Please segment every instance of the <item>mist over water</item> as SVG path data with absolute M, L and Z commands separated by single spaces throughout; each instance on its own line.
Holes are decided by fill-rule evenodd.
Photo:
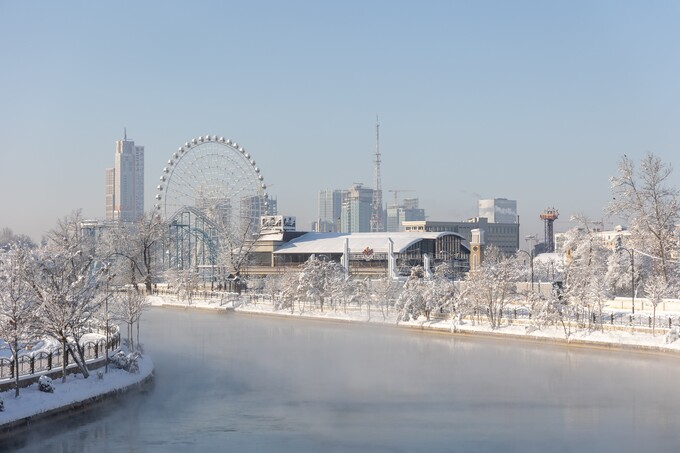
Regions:
M 175 452 L 198 451 L 481 451 L 676 451 L 680 445 L 679 396 L 675 388 L 680 377 L 680 366 L 674 356 L 650 355 L 468 337 L 429 334 L 369 326 L 154 308 L 144 316 L 141 331 L 146 352 L 153 357 L 156 368 L 155 384 L 150 391 L 57 423 L 40 427 L 36 436 L 25 437 L 12 447 L 13 451 L 72 452 L 106 451 Z

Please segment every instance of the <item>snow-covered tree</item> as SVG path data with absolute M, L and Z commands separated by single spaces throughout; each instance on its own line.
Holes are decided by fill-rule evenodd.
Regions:
M 383 319 L 387 319 L 389 315 L 389 307 L 394 305 L 395 300 L 397 297 L 401 288 L 401 283 L 389 277 L 387 277 L 380 279 L 372 280 L 370 286 L 371 296 L 376 305 L 380 307 Z
M 371 317 L 371 301 L 368 278 L 364 278 L 354 277 L 349 280 L 347 291 L 349 295 L 348 298 L 350 302 L 358 306 L 361 311 L 364 304 L 366 303 L 368 320 L 370 321 Z
M 187 300 L 190 305 L 192 302 L 194 293 L 198 288 L 200 279 L 198 273 L 192 269 L 180 269 L 170 268 L 165 273 L 165 279 L 168 284 L 168 289 L 173 289 L 179 301 Z
M 564 302 L 575 314 L 579 322 L 592 327 L 593 315 L 597 310 L 601 314 L 603 301 L 607 298 L 606 265 L 607 251 L 601 241 L 595 236 L 588 220 L 582 216 L 575 216 L 572 220 L 576 221 L 578 226 L 569 230 L 566 234 L 565 248 L 567 255 L 566 277 L 563 289 Z
M 424 271 L 422 266 L 415 266 L 411 268 L 411 272 L 403 287 L 401 292 L 395 303 L 395 308 L 397 311 L 397 322 L 402 321 L 417 320 L 421 315 L 425 315 L 424 278 Z
M 436 311 L 443 312 L 448 311 L 451 319 L 452 330 L 455 331 L 464 317 L 469 314 L 469 306 L 466 302 L 464 295 L 452 279 L 453 273 L 453 269 L 450 263 L 445 262 L 438 265 L 435 269 L 434 275 L 426 284 L 425 298 L 426 316 L 429 318 L 431 312 Z
M 605 276 L 607 284 L 611 293 L 617 296 L 630 296 L 637 288 L 637 283 L 640 279 L 638 270 L 633 270 L 629 252 L 619 248 L 610 253 L 606 262 L 607 268 Z
M 37 312 L 43 332 L 61 343 L 65 358 L 69 352 L 85 377 L 90 376 L 84 358 L 84 350 L 80 340 L 84 334 L 89 332 L 89 325 L 106 297 L 104 289 L 105 275 L 97 266 L 92 256 L 84 256 L 82 250 L 68 246 L 66 250 L 56 251 L 42 249 L 35 252 L 34 263 L 29 270 L 28 277 L 34 295 L 40 303 Z M 66 379 L 66 364 L 64 359 L 63 372 L 63 379 Z
M 326 294 L 332 309 L 337 311 L 339 303 L 342 302 L 346 310 L 346 306 L 347 294 L 349 290 L 349 282 L 341 265 L 337 262 L 329 261 L 327 265 L 331 267 L 327 270 Z
M 425 304 L 425 317 L 429 320 L 432 312 L 443 311 L 444 307 L 448 309 L 455 295 L 455 287 L 449 276 L 452 274 L 450 265 L 447 263 L 443 263 L 436 266 L 433 276 L 429 280 L 425 282 L 424 292 Z
M 261 230 L 258 218 L 253 217 L 244 219 L 238 225 L 234 225 L 223 216 L 214 213 L 210 213 L 210 217 L 215 222 L 218 236 L 217 265 L 224 270 L 223 274 L 225 278 L 224 285 L 228 284 L 226 278 L 230 275 L 239 277 L 242 271 L 252 259 L 253 250 L 257 242 L 256 241 L 260 234 Z M 236 287 L 240 292 L 240 287 Z
M 563 280 L 564 266 L 564 261 L 562 255 L 555 253 L 545 253 L 534 256 L 534 275 L 535 281 L 552 282 Z
M 505 257 L 497 247 L 491 246 L 486 251 L 484 260 L 478 270 L 469 273 L 466 279 L 466 296 L 475 308 L 485 313 L 493 330 L 500 327 L 505 306 L 514 296 L 516 291 L 517 267 L 516 259 L 512 257 Z
M 158 214 L 153 212 L 148 212 L 135 222 L 131 223 L 121 223 L 116 225 L 109 230 L 104 241 L 105 245 L 103 253 L 118 263 L 117 275 L 125 276 L 123 283 L 137 287 L 138 277 L 142 281 L 148 294 L 152 293 L 153 281 L 158 271 L 156 267 L 160 245 L 167 227 Z
M 547 296 L 536 295 L 535 304 L 532 309 L 532 319 L 534 326 L 540 329 L 545 325 L 550 325 L 561 326 L 564 332 L 565 338 L 569 340 L 572 330 L 572 325 L 571 320 L 575 317 L 574 306 L 569 304 L 562 291 L 559 287 L 553 287 L 551 291 Z
M 659 157 L 652 153 L 647 153 L 641 161 L 637 171 L 633 161 L 625 155 L 620 161 L 618 167 L 618 175 L 610 179 L 614 199 L 607 208 L 610 213 L 621 216 L 629 221 L 634 247 L 652 255 L 658 259 L 654 266 L 659 268 L 658 273 L 669 283 L 672 273 L 671 255 L 677 251 L 676 225 L 678 224 L 680 206 L 678 200 L 680 193 L 678 189 L 669 185 L 672 170 L 672 166 L 661 161 Z
M 38 337 L 36 313 L 37 304 L 26 279 L 27 269 L 31 264 L 30 253 L 25 245 L 15 243 L 9 246 L 8 252 L 0 252 L 0 337 L 6 341 L 12 355 L 15 381 L 15 397 L 19 397 L 20 392 L 19 377 L 19 352 Z
M 135 344 L 133 337 L 134 326 L 136 325 L 137 348 L 139 345 L 139 328 L 141 316 L 150 306 L 150 304 L 144 295 L 133 288 L 128 288 L 123 291 L 116 293 L 110 306 L 113 317 L 113 319 L 125 323 L 127 327 L 127 339 L 130 350 L 134 350 Z
M 659 275 L 657 274 L 647 278 L 644 283 L 643 286 L 646 296 L 652 304 L 653 308 L 653 319 L 652 332 L 655 336 L 656 314 L 657 306 L 662 303 L 664 298 L 668 296 L 670 287 L 663 275 Z
M 273 304 L 277 296 L 279 295 L 283 288 L 284 276 L 280 274 L 276 275 L 269 275 L 265 277 L 263 282 L 262 293 L 267 295 L 268 294 Z
M 609 286 L 606 279 L 606 275 L 604 271 L 605 267 L 601 261 L 597 267 L 598 269 L 592 276 L 590 281 L 588 294 L 593 308 L 590 315 L 594 322 L 596 317 L 600 325 L 600 329 L 603 331 L 604 327 L 602 322 L 604 305 L 611 295 L 609 291 Z
M 294 311 L 295 301 L 299 299 L 298 284 L 299 277 L 298 273 L 292 272 L 284 273 L 281 277 L 281 282 L 279 295 L 275 300 L 275 309 L 278 310 L 289 309 L 292 315 Z
M 69 353 L 85 377 L 89 377 L 89 373 L 84 357 L 84 347 L 80 341 L 83 335 L 90 332 L 90 326 L 96 315 L 101 312 L 99 308 L 105 299 L 105 266 L 97 260 L 97 244 L 92 237 L 84 234 L 82 227 L 82 217 L 79 210 L 59 220 L 56 227 L 47 233 L 44 247 L 33 252 L 33 265 L 28 268 L 27 277 L 34 295 L 38 301 L 38 315 L 43 332 L 61 343 L 65 361 Z M 65 362 L 63 379 L 65 380 Z
M 298 282 L 297 289 L 299 300 L 302 304 L 300 310 L 304 310 L 305 301 L 309 301 L 323 311 L 327 300 L 330 298 L 332 305 L 339 285 L 344 281 L 344 273 L 342 268 L 337 262 L 321 259 L 312 255 L 303 265 L 297 274 Z
M 325 263 L 312 255 L 303 265 L 298 275 L 298 292 L 302 300 L 304 306 L 304 301 L 309 301 L 320 306 L 321 312 L 323 310 L 325 291 Z M 305 309 L 302 307 L 301 312 Z
M 18 243 L 31 248 L 35 247 L 36 245 L 32 239 L 28 236 L 23 234 L 15 234 L 11 228 L 5 227 L 0 230 L 0 249 L 8 249 L 10 244 L 14 243 Z

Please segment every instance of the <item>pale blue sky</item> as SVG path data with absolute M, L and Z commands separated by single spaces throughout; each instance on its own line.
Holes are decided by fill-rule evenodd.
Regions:
M 517 199 L 523 235 L 543 232 L 538 214 L 552 205 L 562 213 L 556 229 L 566 229 L 568 216 L 580 212 L 598 220 L 610 195 L 607 183 L 623 153 L 637 159 L 648 150 L 675 164 L 680 143 L 680 2 L 395 1 L 101 2 L 0 2 L 0 137 L 2 144 L 0 171 L 0 225 L 37 237 L 74 208 L 82 208 L 86 217 L 104 216 L 104 168 L 113 165 L 114 143 L 127 127 L 128 135 L 146 148 L 146 208 L 151 208 L 159 173 L 171 153 L 188 139 L 205 134 L 223 135 L 239 142 L 252 153 L 278 201 L 280 214 L 297 215 L 299 225 L 306 228 L 316 215 L 319 188 L 345 188 L 355 181 L 372 186 L 375 115 L 380 115 L 383 189 L 414 189 L 431 220 L 461 220 L 476 215 L 476 197 Z M 674 175 L 673 185 L 680 187 L 680 169 Z

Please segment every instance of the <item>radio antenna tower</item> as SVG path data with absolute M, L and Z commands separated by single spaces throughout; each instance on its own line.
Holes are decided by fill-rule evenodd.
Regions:
M 377 114 L 376 116 L 376 143 L 374 163 L 374 185 L 372 201 L 372 213 L 370 223 L 371 232 L 380 232 L 384 231 L 383 224 L 382 201 L 381 176 L 380 171 L 381 156 L 379 142 L 379 122 Z

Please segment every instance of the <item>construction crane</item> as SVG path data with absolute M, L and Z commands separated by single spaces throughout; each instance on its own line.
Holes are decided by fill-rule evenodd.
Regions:
M 398 206 L 398 193 L 403 192 L 415 192 L 415 190 L 400 189 L 396 189 L 394 190 L 390 190 L 388 191 L 394 194 L 394 201 L 393 205 L 394 207 Z

